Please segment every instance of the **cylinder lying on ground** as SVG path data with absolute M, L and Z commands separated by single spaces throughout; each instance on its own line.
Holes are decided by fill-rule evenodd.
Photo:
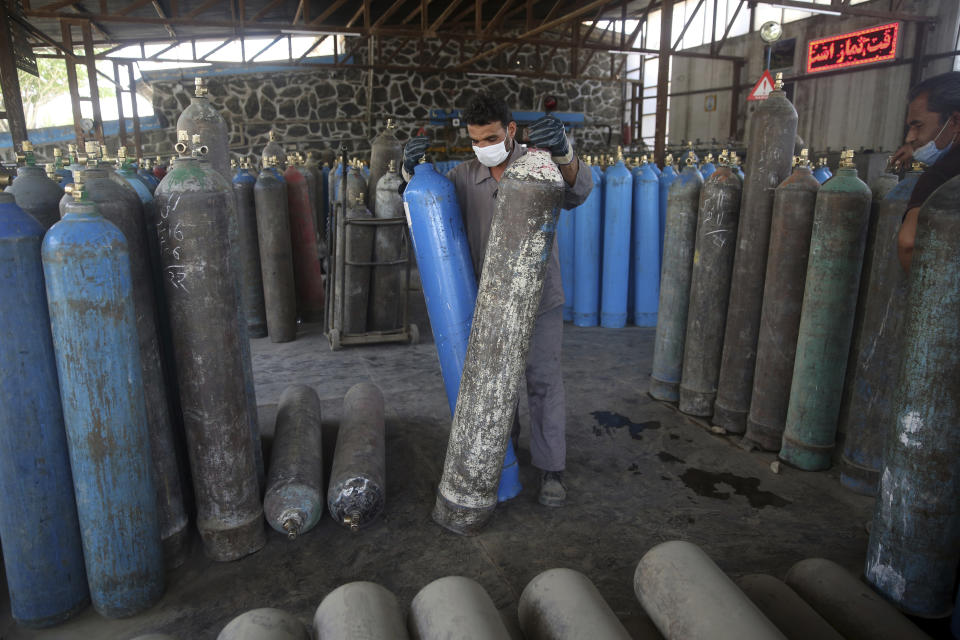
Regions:
M 408 640 L 408 636 L 403 613 L 393 593 L 376 583 L 358 581 L 342 585 L 327 595 L 317 608 L 313 620 L 313 626 L 318 640 Z
M 321 417 L 320 399 L 312 388 L 304 385 L 294 385 L 286 388 L 281 395 L 277 408 L 276 424 L 264 505 L 264 513 L 271 527 L 293 539 L 313 528 L 323 514 L 323 471 Z
M 151 468 L 149 440 L 128 245 L 120 230 L 101 216 L 75 176 L 74 201 L 66 205 L 66 217 L 47 233 L 41 249 L 65 426 L 89 587 L 94 608 L 105 617 L 125 617 L 147 609 L 162 596 L 164 588 L 163 557 L 157 508 L 157 495 Z
M 354 530 L 370 525 L 384 509 L 386 491 L 385 459 L 384 406 L 382 391 L 371 383 L 359 383 L 350 389 L 344 399 L 343 419 L 339 429 L 327 496 L 328 507 L 334 520 Z
M 817 194 L 821 184 L 812 176 L 809 164 L 802 159 L 790 177 L 778 186 L 775 192 L 759 334 L 751 400 L 744 438 L 768 451 L 779 451 L 787 412 L 793 369 Z
M 627 321 L 627 305 L 631 250 L 632 186 L 632 173 L 624 166 L 622 152 L 617 162 L 606 169 L 604 178 L 603 255 L 601 305 L 601 326 L 608 328 L 623 328 Z
M 165 287 L 174 345 L 197 507 L 197 522 L 207 555 L 216 561 L 233 560 L 259 550 L 265 542 L 257 469 L 259 434 L 254 432 L 246 381 L 244 351 L 247 336 L 240 309 L 239 280 L 231 247 L 230 217 L 233 213 L 231 189 L 207 163 L 186 155 L 188 146 L 182 139 L 177 146 L 182 155 L 173 165 L 156 191 L 160 219 L 161 263 L 168 276 Z
M 659 400 L 675 402 L 679 399 L 679 387 L 681 375 L 696 235 L 700 194 L 703 183 L 702 175 L 693 164 L 692 159 L 688 158 L 688 164 L 680 175 L 672 182 L 669 191 L 667 210 L 667 227 L 665 235 L 658 315 L 652 369 L 649 388 L 650 395 Z
M 434 521 L 453 531 L 462 534 L 474 532 L 486 522 L 497 502 L 497 489 L 541 295 L 546 268 L 554 239 L 557 214 L 563 188 L 562 178 L 556 166 L 543 151 L 530 151 L 511 164 L 501 178 L 470 338 L 441 481 L 433 514 Z
M 811 471 L 829 468 L 837 425 L 845 371 L 854 319 L 856 301 L 869 221 L 870 189 L 858 179 L 852 151 L 847 151 L 836 176 L 821 187 L 817 195 L 813 228 L 787 416 L 779 455 L 781 459 L 801 469 Z
M 776 187 L 790 175 L 798 119 L 796 111 L 782 90 L 782 82 L 778 73 L 776 87 L 757 107 L 750 119 L 747 139 L 749 158 L 742 196 L 742 203 L 726 323 L 720 376 L 714 412 L 713 422 L 732 433 L 744 433 L 751 398 L 759 332 L 773 202 Z
M 630 640 L 630 636 L 592 582 L 583 574 L 570 569 L 557 568 L 541 573 L 531 580 L 523 590 L 518 605 L 518 614 L 520 625 L 527 640 L 574 640 L 591 637 L 602 638 L 606 640 Z
M 250 337 L 259 338 L 267 336 L 267 326 L 256 215 L 255 191 L 256 177 L 252 171 L 249 163 L 244 162 L 232 180 L 232 184 L 237 212 L 238 251 L 241 280 L 243 291 L 242 299 Z
M 660 274 L 660 254 L 659 183 L 654 164 L 647 162 L 645 155 L 640 170 L 633 178 L 633 213 L 634 277 L 634 317 L 636 326 L 656 327 L 658 315 Z
M 727 152 L 722 152 L 719 167 L 713 171 L 701 190 L 690 286 L 689 304 L 683 352 L 682 376 L 679 391 L 679 410 L 688 414 L 707 417 L 712 415 L 722 355 L 723 326 L 725 322 L 740 208 L 741 180 L 732 170 L 727 161 Z
M 134 306 L 144 398 L 151 452 L 150 458 L 155 488 L 158 492 L 157 502 L 165 559 L 169 569 L 184 563 L 188 552 L 188 517 L 185 509 L 173 422 L 168 399 L 157 319 L 157 299 L 155 288 L 154 266 L 150 262 L 145 211 L 137 194 L 125 181 L 118 181 L 107 168 L 96 165 L 97 142 L 87 143 L 92 165 L 82 172 L 84 187 L 88 200 L 96 205 L 99 215 L 119 229 L 127 242 L 131 272 L 132 298 Z M 68 194 L 61 203 L 64 213 L 74 200 Z M 150 202 L 150 210 L 154 209 L 156 203 Z
M 403 321 L 402 314 L 405 291 L 406 264 L 379 264 L 373 267 L 368 319 L 369 329 L 373 331 L 391 331 L 401 328 Z M 398 223 L 402 222 L 404 214 L 402 197 L 398 191 L 403 181 L 396 172 L 396 165 L 392 160 L 376 186 L 374 197 L 370 202 L 375 202 L 374 214 L 377 219 L 393 220 Z M 400 262 L 404 257 L 405 231 L 402 224 L 376 226 L 375 232 L 373 260 L 378 263 Z
M 284 174 L 287 189 L 290 236 L 294 274 L 297 314 L 303 322 L 318 322 L 323 320 L 324 310 L 324 286 L 316 239 L 317 235 L 314 225 L 314 215 L 308 192 L 308 186 L 304 176 L 295 165 L 295 161 L 292 157 Z
M 0 433 L 0 535 L 3 539 L 4 564 L 13 620 L 28 628 L 50 627 L 69 618 L 90 602 L 72 481 L 41 260 L 40 246 L 46 229 L 15 203 L 13 194 L 0 192 L 0 424 L 7 425 Z M 23 527 L 23 519 L 28 513 L 32 525 Z M 21 460 L 33 461 L 26 466 Z
M 896 387 L 908 292 L 908 278 L 897 259 L 897 239 L 901 222 L 914 186 L 921 174 L 920 165 L 915 165 L 914 169 L 878 203 L 871 231 L 873 252 L 869 262 L 871 272 L 862 274 L 868 280 L 863 302 L 863 320 L 860 330 L 855 359 L 851 359 L 844 401 L 841 407 L 839 429 L 845 432 L 841 471 L 841 483 L 849 489 L 867 495 L 876 495 L 886 430 L 894 421 L 892 410 Z
M 257 228 L 263 290 L 265 303 L 267 329 L 271 342 L 277 343 L 291 341 L 296 338 L 296 299 L 290 226 L 288 211 L 287 185 L 270 170 L 275 168 L 275 159 L 260 172 L 254 187 Z
M 799 561 L 786 573 L 785 582 L 810 605 L 847 640 L 930 640 L 928 636 L 865 584 L 845 569 L 830 560 L 816 558 Z
M 593 186 L 586 200 L 577 209 L 577 214 L 574 221 L 576 245 L 574 253 L 574 298 L 573 321 L 576 326 L 587 327 L 598 326 L 600 299 L 600 284 L 601 246 L 603 230 L 602 216 L 603 198 L 602 177 L 590 167 L 583 165 L 591 170 L 593 178 Z
M 634 590 L 641 605 L 667 640 L 739 640 L 784 639 L 782 634 L 699 547 L 685 541 L 670 541 L 655 546 L 640 559 L 634 575 Z
M 926 617 L 948 616 L 954 602 L 955 571 L 960 557 L 960 470 L 956 464 L 960 454 L 960 433 L 954 428 L 960 418 L 960 300 L 960 270 L 956 258 L 960 249 L 960 178 L 952 178 L 931 195 L 919 211 L 915 249 L 911 262 L 902 353 L 891 415 L 885 425 L 884 458 L 867 555 L 865 573 L 867 580 L 905 613 Z
M 413 177 L 404 191 L 403 199 L 412 242 L 419 267 L 421 282 L 439 359 L 450 411 L 454 413 L 476 300 L 477 286 L 471 256 L 453 183 L 436 172 L 432 164 L 424 162 L 415 168 Z
M 217 636 L 217 640 L 310 640 L 309 633 L 303 624 L 294 616 L 282 610 L 273 608 L 262 608 L 248 611 L 231 620 L 221 631 Z
M 483 587 L 471 579 L 459 576 L 449 576 L 435 580 L 420 590 L 411 602 L 408 623 L 411 639 L 416 640 L 442 640 L 453 637 L 469 640 L 503 640 L 510 637 L 496 607 Z
M 791 640 L 844 640 L 842 636 L 814 609 L 786 584 L 772 576 L 754 574 L 743 576 L 735 581 L 737 585 L 761 611 L 770 620 Z

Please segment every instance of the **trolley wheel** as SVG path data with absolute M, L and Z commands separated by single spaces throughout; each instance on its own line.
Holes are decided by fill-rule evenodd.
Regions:
M 332 329 L 328 335 L 328 340 L 332 351 L 336 351 L 340 349 L 342 345 L 340 341 L 340 333 L 337 329 Z
M 416 345 L 420 343 L 420 337 L 418 328 L 416 324 L 410 324 L 408 329 L 409 339 L 409 344 Z

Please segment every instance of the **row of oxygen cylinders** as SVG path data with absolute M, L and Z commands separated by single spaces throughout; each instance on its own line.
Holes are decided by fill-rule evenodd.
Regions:
M 772 93 L 758 105 L 747 123 L 748 161 L 743 182 L 712 176 L 706 180 L 689 165 L 669 189 L 658 317 L 649 392 L 656 399 L 678 403 L 681 411 L 706 418 L 728 434 L 743 434 L 744 445 L 775 451 L 786 464 L 809 472 L 831 467 L 839 431 L 844 431 L 841 474 L 844 487 L 877 495 L 864 574 L 873 587 L 909 614 L 937 618 L 952 609 L 956 571 L 960 557 L 960 433 L 952 427 L 960 418 L 955 392 L 960 353 L 956 319 L 960 311 L 956 210 L 960 201 L 960 178 L 946 183 L 921 206 L 909 278 L 897 260 L 898 232 L 921 168 L 917 165 L 899 185 L 895 175 L 881 175 L 870 188 L 858 176 L 851 149 L 843 151 L 837 173 L 821 184 L 804 157 L 791 167 L 799 115 L 784 93 L 779 73 Z
M 643 156 L 628 165 L 621 152 L 617 161 L 601 169 L 595 158 L 588 156 L 581 159 L 581 167 L 592 172 L 593 188 L 586 201 L 575 209 L 561 211 L 557 232 L 558 250 L 565 301 L 563 310 L 564 320 L 583 327 L 599 326 L 619 329 L 629 323 L 647 327 L 656 326 L 667 196 L 667 192 L 678 175 L 671 155 L 667 156 L 663 170 Z M 707 177 L 716 170 L 711 153 L 697 170 Z
M 207 556 L 218 561 L 236 560 L 264 546 L 264 491 L 273 475 L 291 470 L 275 466 L 264 476 L 240 264 L 236 202 L 229 180 L 226 126 L 209 129 L 209 103 L 201 91 L 181 116 L 177 158 L 153 192 L 127 161 L 116 172 L 99 164 L 100 152 L 92 142 L 84 164 L 75 163 L 69 195 L 37 165 L 30 144 L 24 145 L 23 164 L 9 190 L 0 197 L 0 375 L 0 423 L 19 426 L 0 433 L 0 530 L 13 618 L 25 626 L 50 626 L 69 618 L 90 603 L 108 618 L 131 615 L 150 607 L 163 594 L 165 569 L 180 565 L 188 554 L 192 513 Z M 365 490 L 338 484 L 358 500 L 363 522 L 370 521 Z M 305 510 L 298 483 L 277 489 Z M 364 485 L 365 472 L 350 464 L 347 479 Z M 283 522 L 274 517 L 269 524 L 284 531 Z

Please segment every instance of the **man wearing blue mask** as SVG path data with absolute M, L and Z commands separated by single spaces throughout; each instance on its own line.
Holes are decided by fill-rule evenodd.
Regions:
M 919 208 L 934 191 L 947 181 L 960 173 L 960 77 L 960 72 L 948 72 L 925 80 L 911 89 L 908 95 L 909 103 L 907 117 L 908 132 L 905 138 L 905 144 L 893 158 L 899 164 L 911 158 L 928 166 L 913 189 L 905 217 L 898 235 L 898 257 L 904 269 L 909 271 L 913 253 Z
M 565 468 L 565 397 L 561 367 L 561 354 L 563 325 L 562 310 L 564 301 L 556 239 L 548 265 L 536 324 L 527 360 L 526 375 L 528 404 L 530 416 L 530 447 L 533 465 L 541 471 L 539 502 L 547 506 L 562 506 L 567 498 L 562 473 Z M 495 96 L 481 94 L 474 98 L 462 114 L 476 157 L 453 168 L 446 176 L 454 183 L 471 252 L 476 278 L 480 278 L 494 212 L 499 182 L 508 166 L 527 151 L 517 140 L 517 126 L 506 103 Z M 549 150 L 566 183 L 561 208 L 572 209 L 585 201 L 593 186 L 590 170 L 582 171 L 560 121 L 547 115 L 529 126 L 528 135 L 531 146 Z M 428 137 L 418 136 L 408 142 L 404 150 L 403 174 L 407 181 L 431 142 Z M 515 444 L 519 433 L 519 424 L 515 421 L 513 437 Z

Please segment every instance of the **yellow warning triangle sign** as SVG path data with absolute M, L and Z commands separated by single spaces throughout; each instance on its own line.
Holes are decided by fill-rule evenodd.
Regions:
M 765 100 L 774 88 L 774 80 L 769 70 L 765 70 L 763 74 L 750 93 L 747 98 L 747 100 Z

